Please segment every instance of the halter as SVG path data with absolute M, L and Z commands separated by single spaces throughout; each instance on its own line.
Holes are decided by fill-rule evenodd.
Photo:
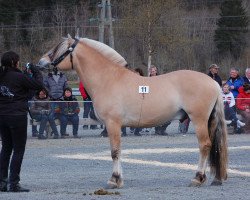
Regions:
M 77 44 L 78 44 L 79 40 L 75 38 L 74 38 L 75 40 L 73 44 L 69 47 L 68 47 L 67 51 L 62 54 L 62 55 L 57 58 L 52 62 L 51 61 L 51 65 L 54 67 L 52 68 L 56 68 L 57 65 L 61 62 L 70 54 L 70 60 L 72 68 L 73 70 L 73 57 L 72 53 Z M 51 56 L 49 55 L 48 55 L 49 57 Z

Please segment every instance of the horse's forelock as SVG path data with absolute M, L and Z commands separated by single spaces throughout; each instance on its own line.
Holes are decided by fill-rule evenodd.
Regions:
M 105 57 L 111 61 L 118 64 L 122 66 L 126 66 L 127 64 L 126 60 L 118 53 L 113 49 L 105 44 L 97 41 L 96 40 L 92 40 L 87 38 L 81 38 L 80 41 L 82 41 L 99 52 Z

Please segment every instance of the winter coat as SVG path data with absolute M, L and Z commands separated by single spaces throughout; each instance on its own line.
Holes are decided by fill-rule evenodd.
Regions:
M 228 84 L 230 86 L 234 86 L 234 89 L 231 90 L 232 94 L 233 92 L 234 98 L 238 98 L 237 97 L 239 93 L 239 91 L 238 91 L 241 86 L 243 86 L 244 82 L 243 78 L 239 76 L 233 81 L 231 77 L 227 80 L 226 84 Z
M 55 112 L 58 113 L 66 115 L 70 115 L 77 114 L 80 112 L 80 108 L 76 98 L 72 95 L 70 99 L 68 99 L 62 98 L 62 102 L 58 102 L 55 108 Z
M 32 98 L 32 102 L 31 104 L 30 111 L 32 115 L 36 115 L 40 114 L 40 111 L 43 110 L 48 110 L 50 113 L 51 109 L 51 108 L 49 100 L 50 100 L 49 97 L 45 98 L 46 99 L 41 99 L 35 96 L 35 97 Z
M 83 100 L 87 101 L 91 101 L 91 99 L 87 92 L 86 91 L 82 82 L 80 82 L 79 85 L 79 90 L 83 99 Z
M 250 108 L 250 94 L 246 93 L 243 88 L 244 87 L 240 87 L 239 91 L 239 95 L 237 96 L 236 103 L 237 107 L 239 110 L 243 110 L 243 111 L 247 109 L 245 108 Z
M 221 86 L 222 86 L 222 80 L 218 74 L 214 74 L 214 75 L 210 72 L 209 71 L 208 76 L 209 76 L 213 79 Z
M 233 92 L 230 92 L 226 94 L 222 92 L 223 101 L 224 103 L 227 102 L 229 106 L 229 107 L 233 107 L 235 104 L 235 99 L 232 93 Z
M 44 79 L 44 84 L 49 93 L 49 97 L 53 100 L 57 100 L 63 96 L 63 92 L 66 87 L 68 87 L 67 79 L 64 74 L 60 73 L 59 76 L 58 82 L 56 82 L 54 78 L 52 73 L 49 73 Z
M 32 78 L 22 73 L 23 72 L 16 68 L 11 68 L 9 67 L 6 72 L 0 80 L 0 115 L 27 115 L 28 109 L 28 101 L 30 90 L 38 90 L 43 88 L 43 78 L 41 73 L 38 69 L 34 71 L 33 72 L 33 76 Z

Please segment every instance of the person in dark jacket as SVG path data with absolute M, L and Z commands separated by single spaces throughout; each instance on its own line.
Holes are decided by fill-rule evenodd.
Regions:
M 218 74 L 219 67 L 215 64 L 211 64 L 209 67 L 209 71 L 208 76 L 209 76 L 213 79 L 221 86 L 222 86 L 222 80 L 220 76 Z
M 41 89 L 43 90 L 38 90 L 35 95 L 32 99 L 31 103 L 30 112 L 32 116 L 32 118 L 38 121 L 40 121 L 40 126 L 39 130 L 38 139 L 46 139 L 46 137 L 44 134 L 45 129 L 48 122 L 49 122 L 52 132 L 54 136 L 53 138 L 56 139 L 60 138 L 59 137 L 54 118 L 49 114 L 52 112 L 49 100 L 48 93 L 46 89 Z
M 55 102 L 51 102 L 51 106 L 52 112 L 50 113 L 50 117 L 55 119 L 59 119 L 60 116 L 56 113 L 54 111 L 57 104 L 63 96 L 64 89 L 68 87 L 68 84 L 66 76 L 63 73 L 59 72 L 57 68 L 53 68 L 53 73 L 49 72 L 47 76 L 44 77 L 44 85 L 46 88 L 49 94 L 50 100 Z M 67 135 L 66 132 L 65 134 Z
M 80 108 L 76 98 L 72 95 L 72 89 L 68 87 L 64 89 L 63 95 L 62 102 L 58 103 L 56 107 L 55 106 L 55 111 L 56 113 L 60 113 L 60 118 L 59 116 L 60 122 L 60 128 L 61 136 L 63 139 L 66 135 L 66 129 L 68 122 L 71 122 L 73 127 L 73 134 L 74 138 L 79 138 L 78 134 L 79 118 L 78 113 L 79 115 L 80 109 Z
M 36 66 L 32 65 L 30 68 L 33 74 L 32 78 L 24 74 L 18 69 L 19 63 L 19 55 L 11 50 L 3 54 L 1 58 L 0 77 L 0 130 L 2 138 L 2 147 L 0 155 L 0 191 L 4 192 L 7 191 L 7 182 L 9 184 L 8 192 L 28 192 L 29 190 L 24 188 L 19 184 L 21 167 L 25 150 L 27 135 L 27 122 L 28 100 L 29 90 L 31 89 L 38 90 L 43 88 L 43 84 L 42 75 Z
M 250 68 L 247 68 L 245 71 L 245 76 L 243 77 L 244 83 L 250 83 Z

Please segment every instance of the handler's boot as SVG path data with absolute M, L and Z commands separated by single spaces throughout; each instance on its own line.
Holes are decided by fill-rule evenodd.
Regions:
M 10 184 L 9 190 L 7 191 L 12 192 L 28 192 L 31 190 L 21 187 L 22 186 L 18 183 L 16 184 Z
M 7 181 L 5 180 L 0 180 L 0 192 L 6 192 L 7 190 Z

